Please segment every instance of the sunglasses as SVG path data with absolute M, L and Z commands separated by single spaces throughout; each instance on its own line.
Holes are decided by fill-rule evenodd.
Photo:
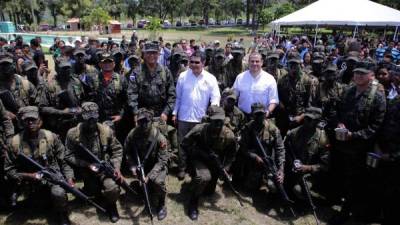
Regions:
M 200 64 L 202 62 L 200 61 L 190 61 L 191 64 Z

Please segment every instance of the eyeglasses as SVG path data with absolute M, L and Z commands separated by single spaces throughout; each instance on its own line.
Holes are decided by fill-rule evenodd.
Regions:
M 191 64 L 200 64 L 202 62 L 198 61 L 190 61 Z

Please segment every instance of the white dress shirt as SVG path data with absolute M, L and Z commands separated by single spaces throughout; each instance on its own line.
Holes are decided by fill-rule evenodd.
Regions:
M 213 75 L 203 69 L 200 75 L 195 76 L 190 68 L 180 74 L 177 82 L 176 89 L 176 99 L 175 108 L 172 115 L 176 115 L 179 121 L 192 122 L 201 122 L 201 120 L 206 114 L 207 109 L 210 102 L 212 106 L 213 105 L 220 105 L 220 98 L 221 98 L 217 80 Z
M 254 103 L 261 103 L 265 105 L 266 109 L 268 109 L 268 106 L 273 103 L 278 104 L 279 102 L 277 87 L 276 81 L 273 76 L 262 70 L 254 79 L 249 70 L 245 71 L 237 76 L 233 88 L 238 98 L 238 107 L 247 114 L 251 114 L 251 105 Z

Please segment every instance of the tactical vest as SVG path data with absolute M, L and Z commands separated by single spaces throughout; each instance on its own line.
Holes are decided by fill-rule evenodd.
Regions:
M 121 92 L 123 88 L 122 89 L 122 84 L 121 79 L 119 74 L 115 73 L 113 73 L 112 78 L 112 82 L 113 80 L 115 90 L 117 95 Z M 95 90 L 98 90 L 100 85 L 100 82 L 99 77 L 95 77 L 93 83 L 94 81 L 94 86 Z
M 16 78 L 15 80 L 16 84 L 15 89 L 18 90 L 19 94 L 19 96 L 26 106 L 29 105 L 29 101 L 24 101 L 27 100 L 29 97 L 29 91 L 30 87 L 29 82 L 26 78 L 21 76 L 17 74 L 15 74 Z
M 35 150 L 33 154 L 34 158 L 38 158 L 39 156 L 48 155 L 49 153 L 47 150 L 53 146 L 54 142 L 54 137 L 53 133 L 47 130 L 41 128 L 40 132 L 44 133 L 44 138 L 40 139 L 39 142 L 39 148 Z M 25 144 L 21 143 L 21 139 L 22 133 L 19 133 L 12 138 L 11 143 L 12 148 L 14 152 L 14 153 L 18 154 L 20 150 L 21 151 L 26 155 L 28 156 L 32 155 L 31 149 Z

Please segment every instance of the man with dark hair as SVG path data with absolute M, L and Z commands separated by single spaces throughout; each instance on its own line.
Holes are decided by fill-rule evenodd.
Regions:
M 193 127 L 201 122 L 202 118 L 206 115 L 206 111 L 209 104 L 219 106 L 220 102 L 220 92 L 216 78 L 211 74 L 204 70 L 205 54 L 199 51 L 195 51 L 190 58 L 189 69 L 180 74 L 177 82 L 176 91 L 176 103 L 173 112 L 173 116 L 172 120 L 177 124 L 178 130 L 178 139 L 180 143 L 183 139 L 183 138 Z M 181 149 L 179 149 L 180 157 L 180 171 L 178 174 L 178 179 L 184 179 L 186 167 L 186 153 Z

